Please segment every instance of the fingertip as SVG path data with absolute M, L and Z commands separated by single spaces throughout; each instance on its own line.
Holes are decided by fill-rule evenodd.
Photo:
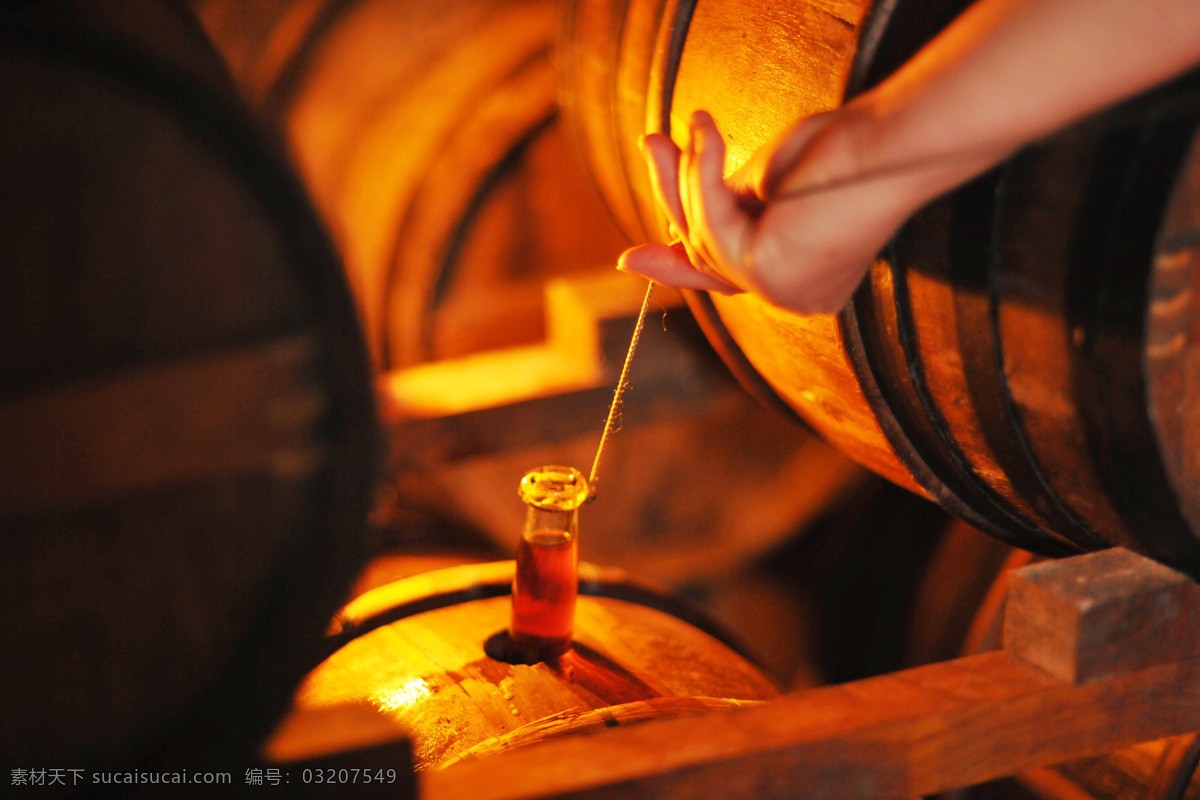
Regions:
M 638 140 L 639 148 L 643 154 L 650 154 L 663 151 L 670 153 L 673 150 L 677 151 L 678 149 L 672 140 L 663 134 L 659 133 L 650 133 L 642 137 Z
M 702 158 L 709 169 L 716 169 L 722 177 L 724 171 L 725 141 L 715 126 L 711 122 L 711 117 L 709 123 L 694 129 L 695 150 Z
M 655 258 L 655 249 L 665 249 L 665 245 L 645 244 L 626 249 L 618 258 L 617 269 L 624 272 L 630 272 L 641 274 L 640 268 L 644 268 L 645 264 Z
M 663 285 L 677 288 L 719 292 L 723 294 L 736 294 L 742 290 L 710 275 L 697 271 L 680 248 L 657 244 L 648 244 L 631 248 L 622 254 L 618 263 L 618 269 L 629 274 L 635 274 Z
M 670 139 L 660 134 L 652 134 L 643 138 L 643 154 L 648 168 L 651 186 L 656 198 L 665 210 L 672 224 L 686 232 L 687 226 L 681 203 L 679 185 L 681 156 L 678 149 Z

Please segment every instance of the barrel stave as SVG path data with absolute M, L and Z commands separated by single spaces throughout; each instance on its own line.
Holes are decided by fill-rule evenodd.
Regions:
M 1155 246 L 1155 258 L 1150 282 L 1144 358 L 1150 416 L 1168 476 L 1183 513 L 1194 531 L 1200 529 L 1200 397 L 1196 396 L 1200 386 L 1200 317 L 1195 304 L 1200 292 L 1200 136 L 1196 136 L 1168 203 L 1166 219 Z

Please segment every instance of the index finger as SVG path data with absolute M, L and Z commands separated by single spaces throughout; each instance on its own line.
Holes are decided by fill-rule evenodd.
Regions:
M 652 133 L 642 138 L 639 144 L 642 152 L 648 164 L 652 187 L 660 206 L 666 211 L 669 221 L 680 236 L 686 236 L 689 232 L 679 192 L 679 174 L 680 150 L 670 138 L 662 134 Z

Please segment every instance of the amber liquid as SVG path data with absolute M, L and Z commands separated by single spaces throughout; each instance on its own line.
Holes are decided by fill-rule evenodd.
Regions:
M 577 539 L 572 535 L 569 539 L 562 530 L 535 531 L 522 539 L 518 549 L 516 573 L 514 578 L 511 635 L 520 643 L 536 647 L 541 654 L 548 657 L 566 652 L 570 647 L 578 583 L 577 568 L 578 558 Z

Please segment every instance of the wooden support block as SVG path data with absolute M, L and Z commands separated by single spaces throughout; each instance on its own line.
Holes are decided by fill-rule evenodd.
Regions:
M 644 281 L 607 269 L 594 275 L 553 280 L 545 286 L 547 340 L 538 344 L 490 350 L 387 372 L 380 376 L 377 385 L 390 448 L 390 469 L 397 474 L 421 471 L 468 457 L 559 442 L 596 431 L 604 420 L 646 288 Z M 625 398 L 628 421 L 643 425 L 711 411 L 719 400 L 739 390 L 705 348 L 695 347 L 701 335 L 687 316 L 678 318 L 667 332 L 644 336 L 638 357 L 637 378 Z M 654 294 L 654 308 L 682 307 L 682 295 L 664 286 Z
M 1004 630 L 1004 649 L 1011 655 L 1034 665 L 1064 681 L 1080 684 L 1153 666 L 1200 656 L 1200 585 L 1169 568 L 1124 549 L 1118 548 L 1083 556 L 1026 567 L 1010 574 Z

